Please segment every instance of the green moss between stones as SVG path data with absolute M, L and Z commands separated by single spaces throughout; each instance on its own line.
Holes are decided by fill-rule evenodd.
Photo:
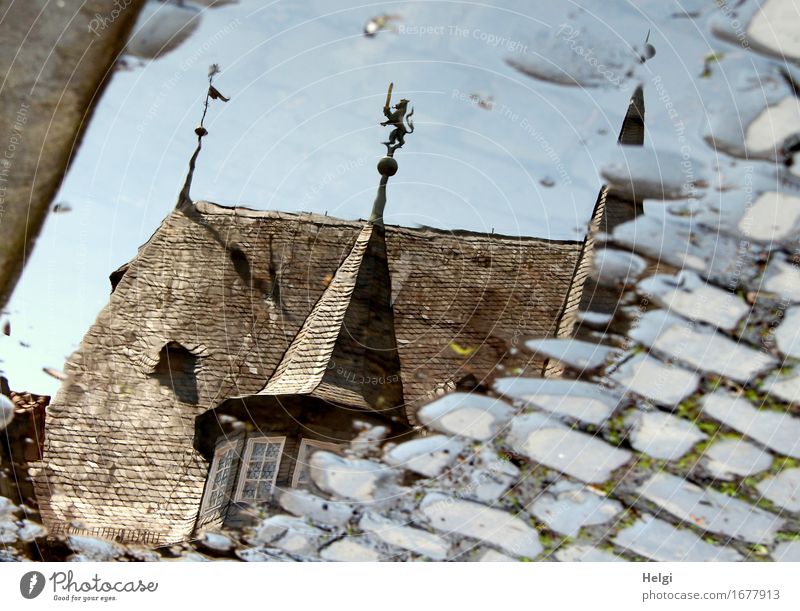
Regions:
M 678 416 L 692 421 L 696 421 L 700 417 L 701 411 L 700 399 L 701 395 L 695 394 L 683 400 L 676 408 L 675 412 Z
M 708 438 L 699 442 L 687 453 L 678 460 L 675 464 L 678 469 L 682 471 L 688 470 L 694 467 L 697 462 L 709 446 L 717 440 L 719 434 L 717 429 L 712 433 L 706 433 L 710 436 Z
M 800 540 L 800 532 L 796 531 L 791 531 L 787 532 L 778 532 L 776 535 L 776 540 L 780 542 L 785 541 L 795 541 Z
M 625 423 L 626 416 L 633 410 L 625 410 L 608 419 L 604 424 L 604 435 L 605 439 L 614 445 L 619 446 L 624 442 L 627 436 L 627 427 Z
M 770 551 L 764 544 L 750 544 L 745 546 L 747 550 L 746 560 L 753 561 L 766 561 L 770 560 L 769 555 Z

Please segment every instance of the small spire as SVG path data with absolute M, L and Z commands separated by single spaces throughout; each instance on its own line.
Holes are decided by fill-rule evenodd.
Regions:
M 208 130 L 204 126 L 204 122 L 209 106 L 209 100 L 213 99 L 228 102 L 230 98 L 223 96 L 213 85 L 214 77 L 221 72 L 219 65 L 215 63 L 209 67 L 208 76 L 209 85 L 204 103 L 204 107 L 199 126 L 194 130 L 198 140 L 196 148 L 189 162 L 189 169 L 179 198 L 177 207 L 182 207 L 191 203 L 190 190 L 192 180 L 197 158 L 202 147 L 202 138 L 208 134 Z
M 618 138 L 618 144 L 640 146 L 644 145 L 644 123 L 645 107 L 643 90 L 643 86 L 639 84 L 630 99 L 628 108 Z M 639 61 L 643 64 L 656 55 L 656 48 L 649 42 L 650 36 L 650 30 L 648 30 L 641 53 L 639 55 Z
M 639 84 L 630 99 L 628 108 L 618 138 L 618 144 L 625 145 L 641 146 L 644 144 L 645 128 L 644 122 L 645 108 L 643 86 Z
M 384 127 L 389 126 L 393 128 L 389 136 L 389 141 L 383 142 L 387 150 L 386 155 L 380 159 L 377 165 L 378 171 L 381 175 L 378 191 L 375 199 L 372 212 L 369 221 L 375 224 L 383 225 L 383 215 L 386 203 L 386 187 L 389 177 L 395 175 L 399 167 L 394 157 L 395 151 L 405 145 L 405 136 L 414 132 L 414 125 L 412 119 L 414 112 L 413 106 L 408 112 L 409 99 L 402 99 L 392 108 L 391 99 L 394 83 L 390 83 L 387 93 L 386 100 L 383 110 L 386 120 L 379 124 Z

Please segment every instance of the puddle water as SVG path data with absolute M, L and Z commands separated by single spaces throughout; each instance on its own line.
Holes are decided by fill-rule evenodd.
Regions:
M 615 140 L 633 88 L 643 82 L 646 96 L 646 147 L 678 151 L 714 168 L 713 155 L 703 140 L 709 130 L 700 91 L 727 80 L 746 88 L 747 76 L 707 58 L 744 53 L 733 45 L 711 36 L 706 22 L 717 16 L 707 2 L 684 2 L 680 12 L 656 0 L 632 4 L 619 0 L 604 3 L 601 15 L 591 2 L 500 2 L 495 6 L 446 2 L 363 4 L 349 0 L 297 2 L 243 0 L 208 6 L 211 2 L 152 3 L 97 108 L 56 200 L 62 212 L 49 218 L 9 307 L 14 334 L 0 337 L 1 367 L 14 386 L 51 394 L 59 383 L 42 368 L 59 369 L 109 297 L 108 274 L 132 257 L 174 205 L 195 143 L 210 63 L 223 67 L 214 84 L 232 101 L 213 103 L 205 122 L 208 132 L 195 174 L 191 196 L 228 205 L 323 213 L 346 219 L 368 216 L 379 177 L 375 169 L 386 134 L 378 124 L 388 82 L 395 82 L 395 96 L 411 99 L 417 129 L 397 156 L 399 171 L 389 184 L 385 222 L 581 240 L 601 183 L 600 171 L 619 153 Z M 648 32 L 657 54 L 644 64 L 638 62 Z M 726 133 L 732 151 L 745 142 Z M 787 88 L 776 76 L 774 88 Z M 653 202 L 663 215 L 664 202 Z

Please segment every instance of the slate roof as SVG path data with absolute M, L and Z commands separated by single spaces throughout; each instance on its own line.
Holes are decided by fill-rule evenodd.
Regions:
M 413 424 L 416 410 L 426 401 L 456 387 L 461 379 L 482 385 L 496 375 L 530 373 L 560 376 L 562 367 L 525 356 L 519 349 L 524 337 L 567 337 L 575 331 L 577 310 L 614 311 L 620 291 L 599 286 L 588 276 L 596 234 L 637 216 L 641 202 L 625 202 L 601 188 L 585 240 L 578 242 L 421 228 L 386 227 L 316 215 L 257 211 L 188 200 L 191 170 L 178 205 L 133 260 L 111 274 L 112 297 L 64 368 L 69 376 L 48 411 L 44 457 L 32 471 L 42 517 L 52 530 L 158 543 L 176 542 L 192 534 L 209 466 L 193 445 L 195 418 L 231 398 L 252 395 L 309 395 L 351 407 L 384 411 L 396 420 L 400 408 Z M 618 143 L 641 146 L 644 136 L 644 97 L 640 86 L 631 98 Z
M 267 384 L 256 394 L 273 396 L 299 394 L 314 396 L 340 405 L 377 411 L 390 418 L 404 422 L 400 359 L 398 354 L 391 300 L 391 282 L 388 264 L 384 229 L 382 225 L 366 223 L 359 233 L 351 251 L 336 271 L 330 283 L 306 319 Z
M 350 402 L 363 401 L 365 393 L 319 369 L 329 354 L 357 374 L 390 369 L 393 364 L 373 358 L 382 350 L 356 351 L 354 339 L 330 340 L 370 312 L 370 291 L 360 292 L 355 262 L 375 261 L 376 233 L 363 221 L 346 221 L 318 215 L 255 211 L 200 202 L 173 211 L 132 261 L 114 274 L 115 291 L 65 368 L 69 376 L 48 411 L 46 446 L 35 480 L 43 518 L 54 531 L 84 532 L 126 539 L 162 543 L 185 539 L 193 528 L 209 466 L 192 445 L 195 417 L 233 397 L 268 392 L 311 392 Z M 495 372 L 538 371 L 543 364 L 517 351 L 524 337 L 555 334 L 582 242 L 513 237 L 469 232 L 386 226 L 385 242 L 390 288 L 377 312 L 391 312 L 394 320 L 377 320 L 375 328 L 394 326 L 400 370 L 402 398 L 410 417 L 422 402 L 449 389 L 467 375 L 483 382 Z M 338 333 L 330 321 L 340 317 L 346 311 Z M 312 327 L 319 342 L 303 340 Z M 374 269 L 364 275 L 362 285 L 375 278 Z
M 575 319 L 578 311 L 588 311 L 606 314 L 613 314 L 618 310 L 624 286 L 612 287 L 600 285 L 589 273 L 593 265 L 593 254 L 597 235 L 611 235 L 615 227 L 635 219 L 643 213 L 643 202 L 631 200 L 609 191 L 608 187 L 604 185 L 600 190 L 584 244 L 584 250 L 579 259 L 569 303 L 565 308 L 568 319 L 560 330 L 559 337 L 565 337 L 573 334 L 580 339 L 592 339 L 596 331 L 588 331 L 579 327 L 575 329 Z M 618 138 L 618 144 L 625 146 L 643 146 L 645 135 L 645 105 L 643 88 L 640 84 L 631 96 Z

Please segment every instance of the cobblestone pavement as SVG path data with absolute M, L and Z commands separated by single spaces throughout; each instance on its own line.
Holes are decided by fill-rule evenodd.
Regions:
M 364 432 L 342 456 L 320 451 L 311 456 L 313 491 L 285 490 L 275 495 L 280 512 L 241 532 L 207 533 L 191 544 L 155 551 L 75 536 L 61 542 L 72 559 L 110 560 L 123 558 L 188 560 L 237 557 L 243 560 L 357 560 L 758 561 L 800 561 L 800 256 L 797 249 L 800 224 L 800 180 L 791 148 L 767 136 L 800 132 L 800 112 L 766 135 L 737 127 L 737 114 L 746 100 L 762 102 L 741 115 L 757 126 L 780 106 L 797 100 L 791 85 L 796 69 L 773 61 L 775 43 L 753 26 L 747 53 L 724 61 L 740 105 L 710 112 L 708 159 L 721 150 L 729 155 L 723 163 L 701 163 L 706 187 L 686 194 L 674 184 L 640 216 L 598 239 L 605 250 L 596 274 L 599 284 L 625 285 L 623 300 L 612 319 L 592 311 L 580 317 L 591 341 L 530 339 L 525 349 L 558 360 L 566 370 L 562 379 L 525 379 L 501 371 L 485 393 L 450 393 L 430 403 L 419 413 L 422 437 L 398 445 L 383 439 L 379 428 Z M 17 508 L 0 498 L 0 552 L 11 559 L 29 553 L 43 534 L 40 526 L 18 518 Z M 645 159 L 624 172 L 607 171 L 607 179 L 646 185 L 654 198 L 652 166 Z M 718 19 L 713 28 L 719 37 L 733 36 Z M 757 26 L 759 13 L 749 15 Z

